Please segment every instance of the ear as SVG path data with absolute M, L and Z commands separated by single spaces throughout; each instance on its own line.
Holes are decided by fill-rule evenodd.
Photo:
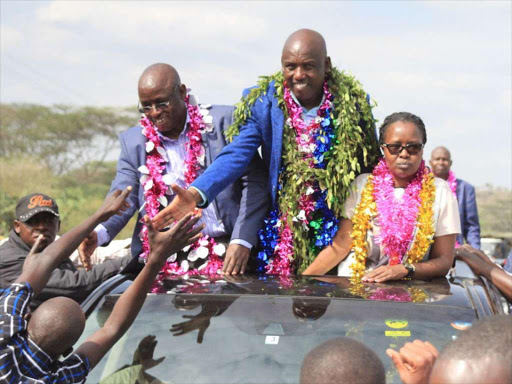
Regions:
M 187 92 L 187 88 L 185 84 L 181 84 L 179 88 L 180 96 L 181 99 L 184 100 L 185 100 L 185 99 Z
M 20 233 L 21 222 L 17 220 L 15 220 L 13 226 L 14 231 L 19 235 Z
M 325 76 L 327 80 L 330 76 L 332 70 L 332 66 L 331 59 L 328 55 L 325 59 Z

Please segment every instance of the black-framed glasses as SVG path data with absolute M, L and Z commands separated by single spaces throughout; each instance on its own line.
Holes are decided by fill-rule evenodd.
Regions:
M 418 153 L 423 149 L 424 145 L 423 143 L 409 143 L 405 145 L 397 144 L 387 144 L 385 143 L 380 146 L 387 148 L 390 154 L 395 155 L 400 154 L 404 149 L 411 155 L 413 155 Z
M 141 105 L 140 100 L 138 101 L 137 108 L 138 112 L 142 114 L 149 114 L 154 108 L 156 112 L 157 112 L 161 111 L 169 106 L 171 102 L 174 95 L 174 92 L 176 89 L 180 84 L 176 84 L 172 89 L 171 93 L 169 97 L 169 100 L 164 102 L 154 103 L 150 105 L 144 106 Z

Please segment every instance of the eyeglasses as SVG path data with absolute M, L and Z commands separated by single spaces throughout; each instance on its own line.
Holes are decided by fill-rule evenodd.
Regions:
M 154 103 L 150 105 L 144 106 L 141 105 L 140 101 L 138 102 L 137 107 L 138 112 L 142 114 L 149 114 L 153 109 L 154 108 L 156 112 L 157 112 L 161 111 L 169 106 L 172 100 L 174 93 L 175 89 L 181 84 L 176 84 L 172 89 L 171 93 L 169 97 L 169 100 L 164 102 Z
M 423 149 L 424 145 L 423 143 L 409 143 L 405 145 L 397 144 L 382 144 L 381 146 L 387 148 L 390 154 L 395 155 L 400 154 L 404 149 L 411 155 L 417 154 L 418 153 Z

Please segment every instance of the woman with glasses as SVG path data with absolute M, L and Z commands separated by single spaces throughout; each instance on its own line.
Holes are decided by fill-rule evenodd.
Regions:
M 399 112 L 386 117 L 380 129 L 380 145 L 384 155 L 371 174 L 362 174 L 355 179 L 352 190 L 345 204 L 345 213 L 339 224 L 339 229 L 332 245 L 322 251 L 303 274 L 322 275 L 338 265 L 338 275 L 351 277 L 352 282 L 381 282 L 406 278 L 428 279 L 446 275 L 453 263 L 455 239 L 460 230 L 460 224 L 457 202 L 445 180 L 434 177 L 430 169 L 425 166 L 422 156 L 427 137 L 424 123 L 419 117 L 407 112 Z

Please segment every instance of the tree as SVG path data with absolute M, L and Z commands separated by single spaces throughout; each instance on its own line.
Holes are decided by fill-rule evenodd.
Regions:
M 99 169 L 107 156 L 117 145 L 117 136 L 120 131 L 132 125 L 137 120 L 137 114 L 128 109 L 101 107 L 76 107 L 61 105 L 56 105 L 50 107 L 32 104 L 0 104 L 0 157 L 7 158 L 28 155 L 38 159 L 56 174 L 60 175 L 73 169 L 81 168 L 86 181 L 91 179 Z

